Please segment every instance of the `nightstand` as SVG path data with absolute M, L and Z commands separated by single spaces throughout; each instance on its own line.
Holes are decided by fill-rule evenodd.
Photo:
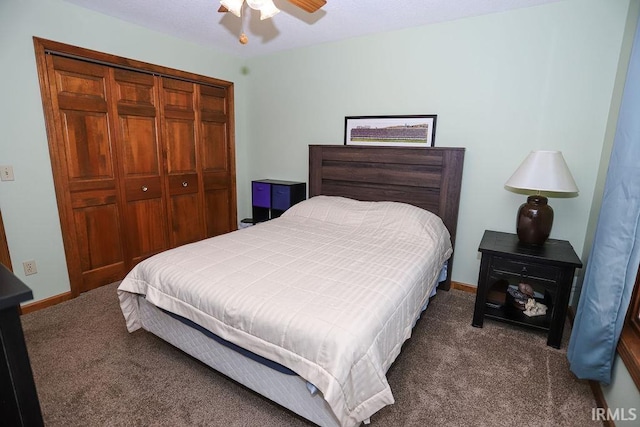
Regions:
M 282 213 L 295 204 L 306 199 L 306 183 L 300 182 L 266 179 L 252 181 L 252 214 L 254 223 L 266 221 L 270 219 L 279 217 Z
M 575 270 L 582 267 L 582 263 L 569 242 L 561 240 L 549 239 L 542 245 L 529 245 L 520 243 L 516 234 L 486 230 L 478 249 L 482 256 L 472 326 L 483 327 L 484 317 L 528 328 L 548 332 L 547 345 L 560 349 L 569 298 Z M 528 317 L 514 299 L 512 293 L 521 283 L 529 285 L 535 293 L 535 300 L 547 306 L 546 315 Z

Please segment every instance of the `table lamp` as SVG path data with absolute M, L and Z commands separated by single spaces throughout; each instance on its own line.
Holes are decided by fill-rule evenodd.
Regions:
M 520 206 L 517 216 L 516 228 L 519 241 L 526 244 L 542 245 L 548 238 L 552 227 L 553 219 L 553 209 L 547 204 L 548 198 L 539 194 L 543 192 L 564 193 L 575 193 L 579 191 L 568 167 L 560 151 L 532 151 L 504 185 L 509 188 L 518 190 L 535 191 L 535 195 L 530 195 L 525 203 Z

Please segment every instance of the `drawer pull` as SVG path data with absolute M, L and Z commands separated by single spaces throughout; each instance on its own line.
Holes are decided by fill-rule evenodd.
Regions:
M 188 183 L 185 181 L 183 182 L 182 183 L 183 188 L 184 187 L 188 187 Z
M 148 187 L 146 186 L 142 186 L 141 189 L 143 192 L 147 192 L 148 191 Z
M 522 273 L 520 274 L 509 271 L 498 269 L 494 269 L 493 272 L 498 274 L 516 277 L 519 278 L 526 278 L 539 281 L 543 281 L 551 283 L 556 283 L 556 280 L 552 279 L 545 278 L 537 276 L 532 276 L 526 275 Z

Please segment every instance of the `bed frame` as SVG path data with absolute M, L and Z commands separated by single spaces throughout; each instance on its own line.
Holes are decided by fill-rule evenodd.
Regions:
M 313 145 L 309 149 L 309 196 L 324 194 L 370 201 L 397 201 L 412 204 L 429 210 L 440 216 L 451 233 L 453 244 L 455 240 L 464 148 L 407 148 Z M 240 354 L 179 321 L 148 302 L 142 294 L 138 298 L 140 310 L 140 318 L 143 328 L 175 346 L 219 372 L 318 425 L 325 427 L 339 427 L 339 422 L 320 393 L 311 394 L 304 379 L 296 375 L 286 375 Z M 438 286 L 449 288 L 451 275 L 450 260 L 447 281 Z
M 422 148 L 334 145 L 309 145 L 309 197 L 320 195 L 342 196 L 365 201 L 393 201 L 411 204 L 433 212 L 441 218 L 451 235 L 454 254 L 464 155 L 465 148 L 444 148 L 436 147 Z M 439 285 L 439 289 L 449 290 L 451 283 L 451 276 L 453 260 L 453 254 L 448 263 L 447 280 Z

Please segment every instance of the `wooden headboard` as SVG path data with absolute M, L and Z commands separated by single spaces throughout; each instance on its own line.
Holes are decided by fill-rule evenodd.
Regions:
M 342 196 L 365 201 L 395 201 L 411 204 L 430 211 L 442 218 L 451 235 L 452 243 L 455 249 L 455 242 L 465 148 L 448 148 L 432 147 L 426 148 L 331 145 L 309 145 L 309 197 L 320 195 Z M 447 280 L 438 288 L 448 290 L 450 286 L 453 257 L 449 260 Z

